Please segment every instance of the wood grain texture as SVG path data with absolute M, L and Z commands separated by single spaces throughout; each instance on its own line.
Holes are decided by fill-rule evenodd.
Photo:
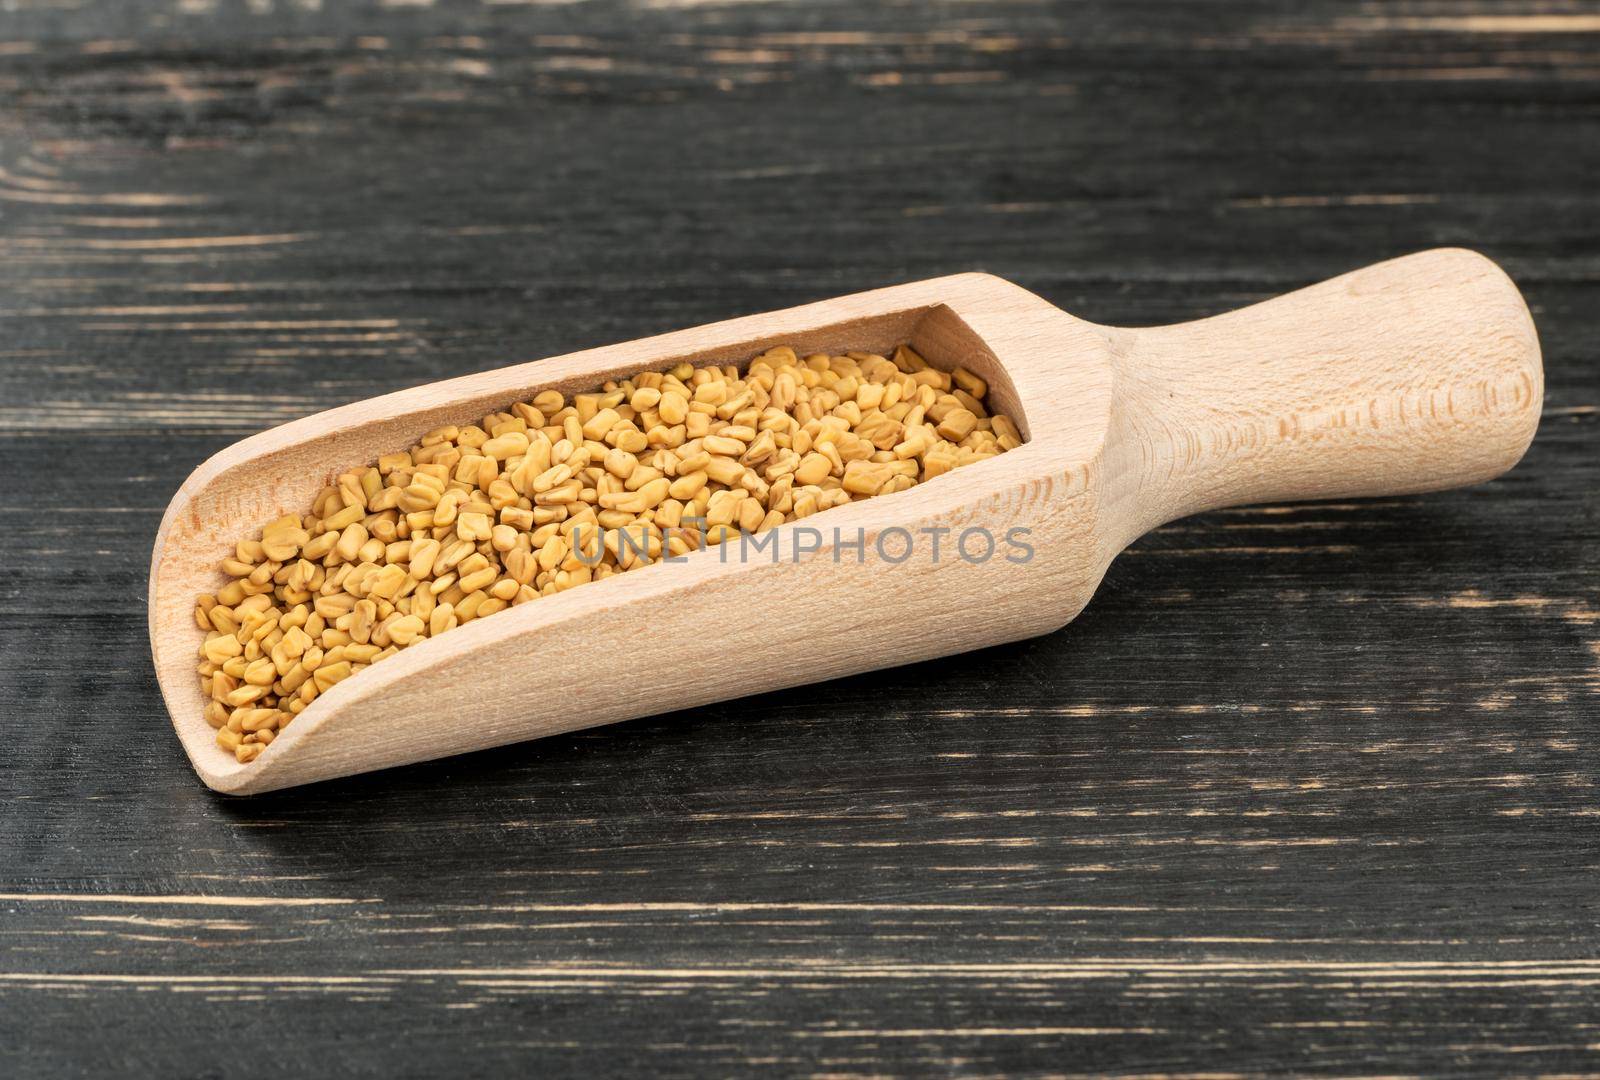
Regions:
M 0 15 L 0 447 L 10 546 L 0 596 L 0 1072 L 10 1075 L 704 1073 L 1562 1074 L 1598 1072 L 1594 983 L 1600 588 L 1596 470 L 1600 35 L 1579 5 L 1475 2 L 1405 8 L 1240 3 L 634 6 L 342 5 L 40 1 Z M 1071 628 L 1019 645 L 242 802 L 196 786 L 168 727 L 145 650 L 145 561 L 167 498 L 197 461 L 267 425 L 416 383 L 902 281 L 985 268 L 1103 325 L 1159 325 L 1216 314 L 1392 254 L 1452 243 L 1486 251 L 1522 285 L 1540 329 L 1547 377 L 1543 425 L 1524 463 L 1500 481 L 1455 493 L 1215 512 L 1158 529 L 1120 558 Z

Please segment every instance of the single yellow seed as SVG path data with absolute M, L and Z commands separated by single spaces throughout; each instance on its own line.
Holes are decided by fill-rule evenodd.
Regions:
M 621 420 L 620 414 L 610 407 L 598 411 L 581 426 L 582 436 L 587 439 L 602 440 Z
M 574 471 L 572 467 L 564 463 L 552 467 L 534 477 L 531 483 L 531 489 L 534 494 L 541 494 L 552 490 L 567 482 L 573 475 Z
M 443 548 L 439 541 L 431 538 L 413 540 L 410 550 L 407 571 L 409 576 L 420 581 L 431 577 L 435 561 Z
M 319 666 L 313 675 L 312 682 L 318 693 L 323 693 L 352 674 L 350 662 L 346 661 L 340 661 L 335 663 Z
M 220 664 L 233 657 L 238 656 L 243 652 L 243 647 L 237 638 L 231 634 L 218 633 L 208 638 L 202 646 L 201 653 L 206 659 L 214 663 Z
M 243 674 L 244 681 L 249 684 L 262 687 L 269 687 L 276 681 L 278 673 L 272 659 L 263 657 L 249 663 Z
M 728 457 L 712 457 L 707 460 L 704 470 L 710 481 L 720 485 L 731 487 L 740 484 L 747 472 L 746 467 L 735 459 Z
M 974 413 L 965 408 L 958 407 L 947 412 L 937 426 L 938 434 L 949 441 L 959 442 L 971 434 L 977 423 L 977 418 Z
M 702 441 L 703 448 L 709 453 L 717 455 L 736 457 L 743 454 L 747 449 L 745 445 L 737 439 L 718 436 L 707 436 Z
M 987 385 L 983 379 L 964 368 L 957 367 L 951 374 L 952 379 L 956 385 L 974 398 L 981 399 L 987 395 Z
M 822 453 L 813 452 L 806 455 L 793 474 L 795 483 L 807 486 L 819 484 L 830 475 L 833 468 L 833 462 Z
M 527 435 L 520 432 L 512 431 L 488 440 L 481 448 L 484 456 L 500 462 L 526 452 L 530 444 Z
M 269 692 L 269 687 L 265 686 L 247 684 L 238 687 L 226 694 L 222 700 L 231 706 L 239 706 L 246 705 L 263 697 Z
M 491 531 L 491 539 L 492 545 L 498 552 L 508 552 L 515 547 L 518 530 L 512 526 L 507 524 L 494 525 Z
M 688 401 L 682 394 L 676 391 L 669 391 L 663 393 L 658 402 L 657 410 L 663 422 L 670 426 L 684 423 L 688 410 Z
M 463 512 L 458 516 L 456 531 L 461 540 L 473 542 L 489 539 L 492 534 L 492 528 L 489 516 L 483 513 L 473 512 Z
M 388 625 L 388 634 L 391 641 L 396 645 L 405 646 L 410 644 L 424 636 L 426 631 L 426 625 L 422 619 L 414 615 L 407 615 Z
M 854 461 L 848 464 L 843 474 L 842 485 L 845 490 L 854 494 L 873 495 L 886 483 L 890 475 L 885 466 L 859 461 Z
M 693 498 L 697 494 L 707 485 L 709 479 L 705 470 L 699 470 L 678 477 L 669 484 L 669 493 L 672 498 L 681 500 Z
M 494 581 L 498 575 L 497 568 L 490 566 L 459 577 L 458 585 L 464 593 L 469 593 L 485 587 Z

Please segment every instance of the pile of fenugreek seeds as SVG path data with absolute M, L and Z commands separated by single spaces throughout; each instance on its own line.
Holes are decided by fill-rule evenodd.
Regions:
M 220 568 L 233 580 L 196 603 L 195 618 L 206 634 L 198 670 L 217 744 L 243 762 L 252 761 L 319 693 L 403 648 L 513 605 L 777 525 L 872 495 L 891 493 L 1021 445 L 1019 430 L 1008 418 L 987 413 L 985 381 L 966 370 L 938 371 L 905 345 L 890 358 L 866 353 L 800 356 L 784 346 L 755 357 L 746 370 L 680 364 L 667 372 L 645 372 L 571 399 L 549 390 L 471 425 L 438 427 L 412 448 L 342 474 L 319 494 L 307 515 L 287 514 L 237 546 Z

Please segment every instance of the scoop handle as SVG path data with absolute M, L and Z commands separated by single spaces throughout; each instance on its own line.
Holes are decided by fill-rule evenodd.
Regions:
M 1532 439 L 1542 409 L 1543 379 L 1538 341 L 1526 303 L 1507 275 L 1487 257 L 1461 249 L 1436 249 L 1380 263 L 1248 308 L 1186 324 L 1128 331 L 1118 349 L 1113 443 L 1139 458 L 1121 472 L 1139 478 L 1140 529 L 1207 509 L 1261 502 L 1392 495 L 1442 489 L 1491 479 L 1516 464 Z

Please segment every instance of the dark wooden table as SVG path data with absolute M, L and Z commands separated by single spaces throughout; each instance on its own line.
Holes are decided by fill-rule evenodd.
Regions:
M 0 1075 L 67 1076 L 1038 1073 L 1564 1073 L 1600 1071 L 1600 624 L 1596 412 L 1600 397 L 1600 9 L 1592 4 L 1081 3 L 504 5 L 243 0 L 27 0 L 0 6 L 0 506 Z M 436 378 L 898 281 L 984 267 L 1100 322 L 1165 323 L 1229 309 L 1391 255 L 1442 244 L 1472 245 L 1500 260 L 1527 291 L 1544 343 L 1549 387 L 1543 428 L 1524 464 L 1498 483 L 1436 496 L 1219 512 L 1161 529 L 1118 560 L 1089 610 L 1067 631 L 1013 647 L 251 800 L 219 799 L 196 783 L 169 728 L 148 661 L 144 600 L 148 552 L 163 506 L 191 467 L 233 439 L 316 409 Z M 626 677 L 598 650 L 592 678 Z

